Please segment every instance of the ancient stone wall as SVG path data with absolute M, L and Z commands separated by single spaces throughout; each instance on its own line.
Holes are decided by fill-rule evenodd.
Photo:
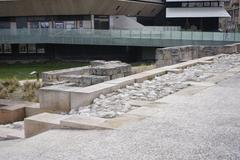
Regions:
M 156 63 L 157 67 L 161 67 L 171 65 L 190 60 L 207 56 L 211 56 L 219 54 L 231 54 L 240 52 L 240 43 L 236 43 L 236 44 L 227 45 L 223 46 L 190 46 L 192 45 L 186 46 L 182 46 L 163 48 L 158 48 L 156 51 Z
M 42 75 L 42 79 L 45 85 L 55 85 L 65 83 L 73 83 L 72 85 L 80 87 L 84 87 L 100 83 L 106 81 L 115 79 L 127 76 L 131 74 L 131 65 L 117 61 L 109 61 L 95 60 L 97 61 L 92 61 L 90 62 L 90 66 L 81 67 L 66 69 L 47 72 L 43 72 Z

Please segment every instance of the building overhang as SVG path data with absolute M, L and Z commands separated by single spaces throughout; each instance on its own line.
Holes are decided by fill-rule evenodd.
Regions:
M 227 11 L 224 8 L 220 7 L 204 7 L 200 8 L 166 8 L 166 18 L 204 18 L 211 17 L 226 18 L 231 17 Z
M 156 2 L 161 2 L 158 0 L 150 0 L 138 1 L 116 0 L 15 0 L 17 1 L 11 0 L 0 0 L 0 17 L 23 16 L 34 16 L 57 15 L 116 15 L 139 16 L 150 16 L 148 17 L 154 16 L 160 12 L 164 5 Z
M 216 2 L 214 1 L 223 2 L 227 2 L 230 0 L 166 0 L 166 2 Z

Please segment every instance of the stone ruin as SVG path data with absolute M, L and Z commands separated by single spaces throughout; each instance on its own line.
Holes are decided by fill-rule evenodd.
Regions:
M 240 49 L 240 44 L 238 43 L 234 44 L 232 44 L 221 46 L 200 46 L 196 45 L 194 46 L 190 45 L 184 46 L 171 47 L 163 48 L 158 48 L 156 51 L 156 66 L 159 67 L 167 66 L 179 63 L 188 61 L 190 60 L 199 58 L 207 56 L 212 56 L 220 54 L 231 54 L 238 53 Z
M 79 67 L 67 69 L 53 71 L 45 72 L 42 73 L 42 77 L 44 85 L 45 86 L 49 86 L 53 85 L 64 84 L 68 86 L 81 87 L 85 87 L 93 85 L 107 81 L 127 76 L 131 74 L 131 65 L 129 64 L 118 61 L 114 61 L 94 60 L 96 61 L 91 61 L 89 66 Z

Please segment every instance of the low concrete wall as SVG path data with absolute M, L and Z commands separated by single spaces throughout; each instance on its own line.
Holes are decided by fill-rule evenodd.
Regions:
M 192 45 L 186 46 L 182 46 L 163 48 L 158 48 L 156 51 L 156 63 L 157 67 L 160 67 L 167 66 L 171 65 L 190 60 L 207 56 L 211 56 L 219 54 L 231 54 L 240 52 L 240 43 L 236 43 L 236 44 L 227 45 L 223 46 L 190 46 Z

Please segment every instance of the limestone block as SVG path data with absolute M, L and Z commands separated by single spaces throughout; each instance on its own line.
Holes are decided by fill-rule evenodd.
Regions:
M 111 76 L 112 81 L 114 79 L 116 79 L 124 77 L 124 74 L 120 73 L 122 74 L 115 74 Z
M 79 86 L 82 87 L 90 86 L 92 83 L 92 77 L 90 76 L 81 76 L 81 78 L 79 82 Z
M 124 72 L 124 77 L 129 76 L 133 73 L 131 71 L 129 72 Z
M 86 66 L 84 67 L 80 67 L 65 69 L 52 71 L 46 72 L 44 72 L 40 75 L 42 75 L 43 82 L 48 81 L 55 81 L 60 79 L 58 78 L 62 75 L 81 75 L 92 74 L 92 70 L 90 66 Z
M 164 53 L 164 60 L 172 60 L 172 54 L 168 52 L 166 53 Z
M 123 88 L 127 86 L 128 85 L 133 85 L 135 82 L 135 77 L 131 77 L 130 76 L 126 77 L 113 80 L 111 80 L 103 83 L 108 84 L 113 84 L 119 87 L 119 88 Z
M 120 86 L 113 84 L 102 83 L 94 85 L 87 87 L 78 89 L 71 91 L 70 98 L 71 96 L 71 108 L 73 109 L 82 106 L 86 106 L 92 103 L 93 100 L 98 97 L 102 94 L 106 94 L 114 91 L 120 88 Z
M 178 74 L 183 72 L 183 69 L 167 69 L 167 72 L 174 73 Z
M 42 113 L 46 112 L 49 113 L 59 113 L 59 111 L 51 109 L 45 108 L 40 108 L 40 104 L 38 103 L 34 105 L 30 105 L 26 107 L 25 108 L 25 117 L 28 117 L 36 115 Z
M 103 118 L 93 117 L 82 117 L 75 115 L 63 120 L 60 122 L 62 126 L 70 128 L 81 129 L 85 130 L 102 129 L 113 129 L 107 126 L 108 125 L 103 125 L 103 123 L 107 120 Z
M 240 52 L 240 43 L 236 43 L 233 45 L 236 45 L 237 51 L 239 54 Z
M 71 107 L 70 106 L 70 91 L 74 90 L 76 88 L 74 87 L 68 87 L 60 85 L 61 86 L 54 86 L 41 88 L 39 91 L 39 96 L 40 108 L 45 108 L 53 110 L 57 110 L 65 112 L 70 111 Z
M 106 64 L 106 61 L 102 60 L 93 60 L 95 61 L 90 61 L 90 65 L 93 67 Z
M 12 123 L 18 121 L 22 121 L 24 119 L 25 115 L 25 111 L 23 106 L 13 105 L 15 106 L 11 106 L 1 107 L 0 110 L 0 126 L 1 124 L 5 124 Z
M 92 76 L 91 79 L 91 84 L 93 85 L 107 81 L 109 81 L 110 80 L 110 76 Z
M 223 48 L 223 53 L 226 54 L 233 54 L 238 52 L 237 45 L 231 44 L 233 45 L 224 45 Z
M 146 72 L 148 71 L 144 72 L 143 72 L 129 76 L 127 77 L 130 78 L 135 79 L 135 82 L 138 83 L 142 83 L 143 81 L 152 79 L 157 75 L 150 72 Z
M 46 131 L 52 129 L 56 129 L 65 128 L 60 125 L 60 121 L 69 117 L 70 116 L 57 114 L 45 113 L 41 113 L 43 114 L 40 114 L 30 117 L 24 119 L 24 123 L 25 137 L 28 138 Z

